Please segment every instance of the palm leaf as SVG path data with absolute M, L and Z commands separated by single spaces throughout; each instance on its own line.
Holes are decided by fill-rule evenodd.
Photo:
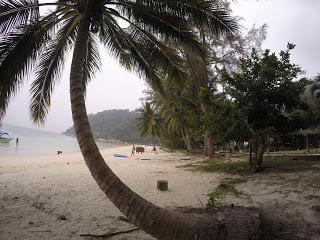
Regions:
M 157 36 L 167 40 L 170 40 L 181 43 L 183 46 L 192 50 L 200 55 L 203 55 L 203 50 L 201 46 L 197 40 L 196 35 L 192 31 L 185 18 L 183 18 L 171 13 L 170 11 L 159 11 L 151 5 L 144 4 L 144 1 L 131 2 L 123 1 L 119 1 L 119 4 L 117 5 L 117 9 L 123 16 L 143 29 Z
M 152 52 L 148 51 L 147 46 L 142 43 L 137 41 L 130 33 L 130 31 L 126 31 L 120 27 L 118 23 L 111 17 L 105 14 L 105 18 L 104 22 L 103 29 L 104 34 L 99 35 L 102 41 L 112 54 L 116 56 L 119 60 L 120 64 L 124 66 L 128 69 L 132 71 L 136 71 L 140 76 L 144 77 L 151 87 L 160 91 L 162 91 L 161 81 L 160 81 L 157 70 L 150 59 Z
M 173 1 L 167 0 L 158 0 L 154 1 L 148 0 L 144 0 L 148 2 L 153 2 L 150 4 L 157 4 L 161 6 L 163 12 L 164 11 L 169 9 L 172 13 L 183 18 L 185 18 L 193 22 L 195 26 L 199 28 L 206 27 L 210 30 L 215 33 L 233 33 L 238 30 L 238 26 L 234 18 L 230 17 L 230 11 L 224 3 L 220 1 L 216 0 L 215 1 L 211 0 L 192 0 L 194 1 L 186 0 Z
M 19 28 L 15 31 L 5 36 L 0 43 L 0 83 L 1 81 L 0 90 L 0 118 L 2 118 L 5 112 L 11 96 L 16 92 L 25 78 L 31 71 L 45 42 L 49 37 L 50 32 L 56 23 L 57 20 L 54 13 L 40 21 L 30 23 Z
M 55 85 L 59 79 L 63 70 L 63 66 L 67 52 L 73 44 L 76 36 L 77 29 L 77 25 L 80 19 L 78 18 L 71 18 L 64 22 L 63 26 L 60 29 L 53 40 L 48 44 L 41 55 L 37 69 L 36 74 L 36 78 L 33 82 L 31 88 L 31 95 L 30 108 L 31 116 L 34 122 L 39 124 L 43 124 L 49 109 L 51 101 L 51 93 L 53 92 Z
M 83 67 L 83 88 L 85 92 L 87 84 L 91 79 L 93 79 L 95 75 L 99 70 L 101 65 L 101 59 L 100 59 L 98 46 L 94 35 L 91 32 L 89 35 L 86 55 Z
M 124 18 L 116 11 L 111 11 L 110 14 L 123 20 L 127 21 L 131 25 L 124 30 L 132 37 L 135 41 L 142 42 L 149 53 L 150 54 L 149 58 L 154 58 L 154 66 L 159 69 L 172 79 L 176 81 L 181 83 L 186 77 L 186 73 L 182 67 L 183 59 L 179 55 L 177 50 L 172 47 L 168 44 L 165 44 L 157 39 L 154 35 L 138 26 L 138 25 Z
M 22 26 L 26 24 L 31 21 L 34 21 L 39 18 L 39 7 L 35 6 L 38 4 L 38 0 L 9 0 L 7 1 L 1 1 L 0 4 L 0 32 L 4 35 L 9 32 L 11 31 L 18 26 Z M 21 8 L 21 10 L 17 11 L 14 10 Z M 31 8 L 27 8 L 29 5 L 30 7 Z

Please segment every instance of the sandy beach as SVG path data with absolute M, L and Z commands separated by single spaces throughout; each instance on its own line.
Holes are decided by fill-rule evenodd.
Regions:
M 57 240 L 80 239 L 95 239 L 97 238 L 80 236 L 82 234 L 103 234 L 109 232 L 132 229 L 134 226 L 120 219 L 121 214 L 105 196 L 91 177 L 80 153 L 45 156 L 9 157 L 0 156 L 0 240 L 7 240 L 19 239 L 33 240 L 52 239 Z M 126 158 L 114 158 L 113 153 L 120 153 L 130 156 L 131 146 L 108 148 L 102 151 L 106 161 L 120 178 L 136 192 L 159 206 L 173 208 L 186 207 L 201 207 L 207 203 L 207 194 L 217 187 L 221 181 L 227 175 L 220 173 L 207 173 L 190 171 L 178 167 L 193 162 L 201 161 L 201 156 L 188 156 L 180 152 L 170 153 L 159 150 L 156 155 L 149 146 L 144 154 Z M 241 183 L 236 186 L 237 191 L 241 192 L 241 196 L 226 196 L 225 203 L 246 206 L 253 206 L 266 209 L 270 212 L 283 214 L 285 218 L 292 219 L 299 223 L 299 230 L 303 239 L 319 239 L 320 233 L 320 191 L 319 187 L 320 171 L 315 170 L 292 173 L 274 173 L 251 176 L 247 182 Z M 129 233 L 116 236 L 109 239 L 130 240 L 136 239 L 147 240 L 155 239 L 139 230 Z M 165 193 L 156 189 L 156 180 L 169 180 L 169 189 Z
M 101 234 L 110 231 L 131 229 L 132 225 L 117 219 L 121 214 L 105 196 L 91 177 L 80 153 L 73 153 L 52 156 L 0 157 L 0 236 L 0 240 L 21 239 L 53 239 L 57 240 L 74 239 L 90 239 L 90 237 L 80 237 L 79 234 Z M 206 194 L 212 190 L 218 183 L 216 174 L 209 174 L 186 171 L 176 167 L 192 161 L 192 157 L 177 153 L 169 153 L 159 150 L 157 155 L 152 151 L 152 147 L 148 147 L 146 153 L 127 158 L 116 158 L 111 155 L 116 152 L 130 156 L 131 146 L 107 149 L 102 151 L 106 161 L 120 178 L 135 191 L 147 199 L 163 207 L 178 207 L 183 206 L 202 207 L 200 201 L 205 204 L 207 198 Z M 140 230 L 135 232 L 114 237 L 111 239 L 154 239 Z M 156 182 L 161 178 L 169 181 L 169 189 L 165 193 L 156 189 Z M 180 160 L 186 158 L 191 160 Z

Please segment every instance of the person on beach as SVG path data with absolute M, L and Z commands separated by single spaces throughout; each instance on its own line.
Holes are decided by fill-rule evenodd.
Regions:
M 17 136 L 16 140 L 16 144 L 20 143 L 19 142 L 19 138 Z
M 131 156 L 134 156 L 135 152 L 135 145 L 133 145 L 132 150 Z
M 157 154 L 157 150 L 155 144 L 153 147 L 153 152 L 154 150 L 155 154 Z

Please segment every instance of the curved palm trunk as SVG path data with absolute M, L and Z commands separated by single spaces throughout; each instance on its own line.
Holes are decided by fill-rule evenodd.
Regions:
M 81 82 L 82 76 L 82 63 L 84 58 L 87 45 L 89 26 L 89 16 L 83 16 L 80 25 L 78 35 L 76 40 L 71 68 L 70 79 L 70 96 L 71 100 L 72 114 L 76 136 L 82 153 L 87 166 L 98 185 L 107 196 L 131 222 L 142 228 L 146 232 L 161 240 L 177 239 L 180 240 L 203 240 L 216 239 L 243 240 L 255 239 L 258 231 L 258 220 L 256 214 L 251 210 L 240 208 L 226 209 L 219 212 L 213 209 L 211 214 L 206 213 L 199 215 L 171 212 L 156 206 L 139 196 L 126 186 L 112 171 L 106 164 L 97 147 L 90 128 L 85 105 L 85 101 Z

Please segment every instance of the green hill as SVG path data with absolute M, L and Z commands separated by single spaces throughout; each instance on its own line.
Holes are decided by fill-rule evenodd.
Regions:
M 93 114 L 89 114 L 89 120 L 90 124 L 93 134 L 96 139 L 116 140 L 124 142 L 133 143 L 152 144 L 156 142 L 155 138 L 149 137 L 141 137 L 139 133 L 137 125 L 140 114 L 136 111 L 122 110 L 113 109 L 115 110 L 107 110 Z M 74 128 L 72 127 L 68 129 L 62 134 L 74 135 Z

